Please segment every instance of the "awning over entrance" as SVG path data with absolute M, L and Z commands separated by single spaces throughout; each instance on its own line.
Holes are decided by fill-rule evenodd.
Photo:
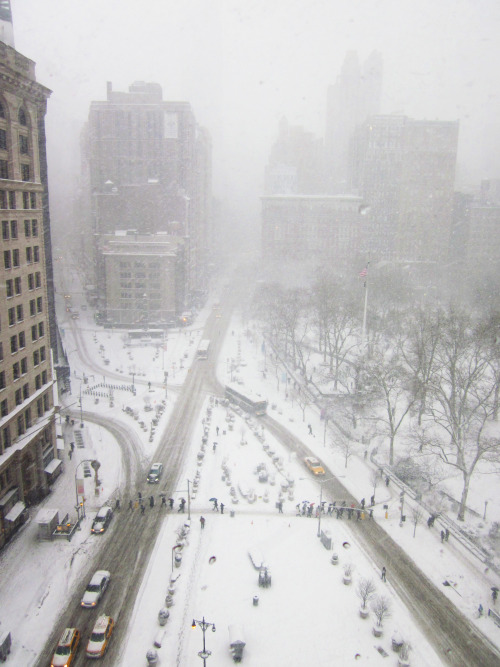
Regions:
M 61 459 L 56 459 L 54 458 L 48 463 L 44 469 L 45 472 L 51 475 L 52 474 L 58 470 L 62 463 Z
M 18 501 L 12 508 L 6 516 L 4 520 L 15 522 L 22 513 L 26 508 L 24 502 Z

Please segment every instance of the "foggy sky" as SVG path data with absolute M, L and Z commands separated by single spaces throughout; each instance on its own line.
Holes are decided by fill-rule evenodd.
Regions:
M 382 53 L 384 65 L 382 113 L 400 112 L 417 119 L 460 120 L 458 184 L 476 185 L 480 179 L 500 177 L 500 103 L 498 94 L 500 53 L 500 2 L 494 0 L 344 0 L 12 0 L 15 48 L 36 62 L 37 80 L 54 91 L 48 105 L 47 124 L 51 210 L 60 216 L 56 200 L 69 186 L 70 175 L 78 171 L 78 132 L 88 113 L 90 101 L 106 99 L 106 81 L 112 81 L 114 90 L 126 91 L 134 80 L 154 81 L 162 85 L 164 100 L 189 100 L 198 122 L 209 130 L 213 141 L 214 195 L 227 201 L 238 222 L 258 224 L 259 204 L 265 163 L 282 116 L 324 137 L 327 86 L 337 79 L 347 49 L 356 50 L 362 61 L 375 49 Z

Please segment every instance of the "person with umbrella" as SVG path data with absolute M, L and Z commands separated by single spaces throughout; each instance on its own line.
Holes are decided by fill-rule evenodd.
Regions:
M 214 497 L 208 500 L 213 503 L 213 511 L 218 511 L 218 502 L 217 498 Z
M 499 591 L 498 587 L 494 586 L 491 589 L 492 593 L 491 595 L 494 606 L 498 597 L 498 593 Z

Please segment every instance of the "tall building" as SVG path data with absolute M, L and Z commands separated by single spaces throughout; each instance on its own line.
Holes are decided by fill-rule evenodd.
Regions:
M 50 91 L 36 81 L 34 63 L 14 49 L 12 31 L 6 24 L 10 16 L 10 3 L 2 2 L 0 9 L 0 72 L 0 210 L 2 257 L 0 264 L 0 357 L 0 548 L 6 543 L 25 519 L 27 506 L 47 494 L 51 482 L 60 470 L 60 462 L 57 458 L 51 343 L 55 345 L 55 326 L 50 236 L 44 120 Z
M 394 260 L 421 264 L 424 270 L 430 267 L 438 268 L 447 261 L 452 222 L 454 188 L 459 122 L 423 121 L 412 120 L 405 116 L 374 116 L 358 127 L 351 143 L 351 177 L 354 188 L 370 207 L 371 221 L 366 242 L 373 259 Z
M 208 263 L 210 254 L 211 158 L 211 145 L 208 133 L 198 126 L 188 102 L 164 101 L 161 87 L 155 83 L 136 82 L 130 86 L 128 92 L 115 92 L 108 81 L 106 101 L 92 101 L 86 132 L 88 168 L 87 177 L 92 201 L 91 234 L 97 241 L 94 250 L 95 271 L 91 282 L 101 286 L 104 311 L 106 276 L 98 272 L 105 267 L 97 258 L 99 236 L 119 230 L 132 230 L 141 235 L 161 232 L 185 238 L 185 293 L 189 301 L 206 288 Z
M 369 117 L 380 113 L 383 68 L 381 53 L 373 52 L 361 66 L 356 52 L 350 50 L 346 55 L 340 74 L 335 83 L 328 87 L 327 100 L 325 144 L 325 159 L 328 191 L 333 194 L 350 192 L 349 171 L 349 143 L 355 127 L 363 122 Z

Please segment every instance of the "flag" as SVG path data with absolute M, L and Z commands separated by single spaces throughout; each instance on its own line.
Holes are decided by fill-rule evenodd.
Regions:
M 359 274 L 360 277 L 365 278 L 367 275 L 367 267 L 365 267 Z

